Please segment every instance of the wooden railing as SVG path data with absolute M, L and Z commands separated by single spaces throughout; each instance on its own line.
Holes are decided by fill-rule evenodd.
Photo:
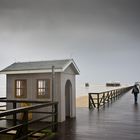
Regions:
M 52 102 L 38 101 L 34 101 L 12 100 L 8 100 L 5 98 L 0 98 L 0 102 L 12 103 L 13 105 L 13 109 L 8 110 L 0 113 L 0 120 L 7 120 L 7 116 L 12 115 L 13 115 L 13 126 L 8 128 L 5 128 L 0 131 L 0 134 L 8 134 L 6 133 L 12 130 L 16 130 L 16 134 L 14 139 L 17 140 L 27 140 L 28 138 L 29 137 L 36 133 L 41 131 L 47 128 L 51 128 L 53 132 L 57 130 L 58 120 L 58 102 Z M 41 128 L 35 130 L 29 131 L 29 125 L 43 120 L 49 119 L 50 118 L 51 118 L 49 122 L 43 122 L 47 124 Z M 36 119 L 30 120 L 28 118 L 28 113 L 37 113 L 42 114 L 44 115 Z M 33 105 L 25 107 L 23 107 L 15 108 L 17 107 L 17 103 L 32 103 Z M 19 122 L 17 119 L 17 115 L 20 113 L 24 114 L 22 116 L 22 120 Z M 37 111 L 40 110 L 45 107 L 50 107 L 52 108 L 50 112 L 46 110 L 41 111 Z M 6 118 L 3 118 L 4 117 Z
M 89 109 L 97 108 L 98 109 L 102 106 L 103 106 L 107 103 L 108 103 L 114 99 L 115 99 L 120 96 L 132 89 L 132 86 L 128 86 L 130 87 L 125 87 L 111 90 L 102 92 L 94 93 L 88 93 L 89 103 Z

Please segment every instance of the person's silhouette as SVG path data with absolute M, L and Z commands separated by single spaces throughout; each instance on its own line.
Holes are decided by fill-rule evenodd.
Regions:
M 139 90 L 136 84 L 133 86 L 132 94 L 134 94 L 134 99 L 136 105 L 137 103 L 137 101 Z

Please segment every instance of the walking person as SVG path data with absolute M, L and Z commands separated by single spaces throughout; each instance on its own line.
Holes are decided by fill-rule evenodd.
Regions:
M 139 90 L 136 84 L 133 86 L 132 93 L 133 95 L 134 93 L 134 99 L 136 105 L 137 103 L 137 101 Z

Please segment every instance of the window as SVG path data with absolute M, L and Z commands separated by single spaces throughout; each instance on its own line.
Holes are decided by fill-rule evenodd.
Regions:
M 37 97 L 40 98 L 44 97 L 49 98 L 50 96 L 50 80 L 48 79 L 44 79 L 46 80 L 37 80 Z
M 27 84 L 26 80 L 16 80 L 15 83 L 15 97 L 18 98 L 26 98 L 27 94 Z

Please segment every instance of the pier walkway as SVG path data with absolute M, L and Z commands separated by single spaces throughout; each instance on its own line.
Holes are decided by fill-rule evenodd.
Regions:
M 107 105 L 106 106 L 105 108 L 101 108 L 100 110 L 96 109 L 94 110 L 90 110 L 87 108 L 77 108 L 77 117 L 74 119 L 67 120 L 66 122 L 61 124 L 58 129 L 58 134 L 52 139 L 55 140 L 140 140 L 140 98 L 139 96 L 138 102 L 135 106 L 133 96 L 130 91 L 125 94 L 119 98 L 120 99 L 116 101 Z

